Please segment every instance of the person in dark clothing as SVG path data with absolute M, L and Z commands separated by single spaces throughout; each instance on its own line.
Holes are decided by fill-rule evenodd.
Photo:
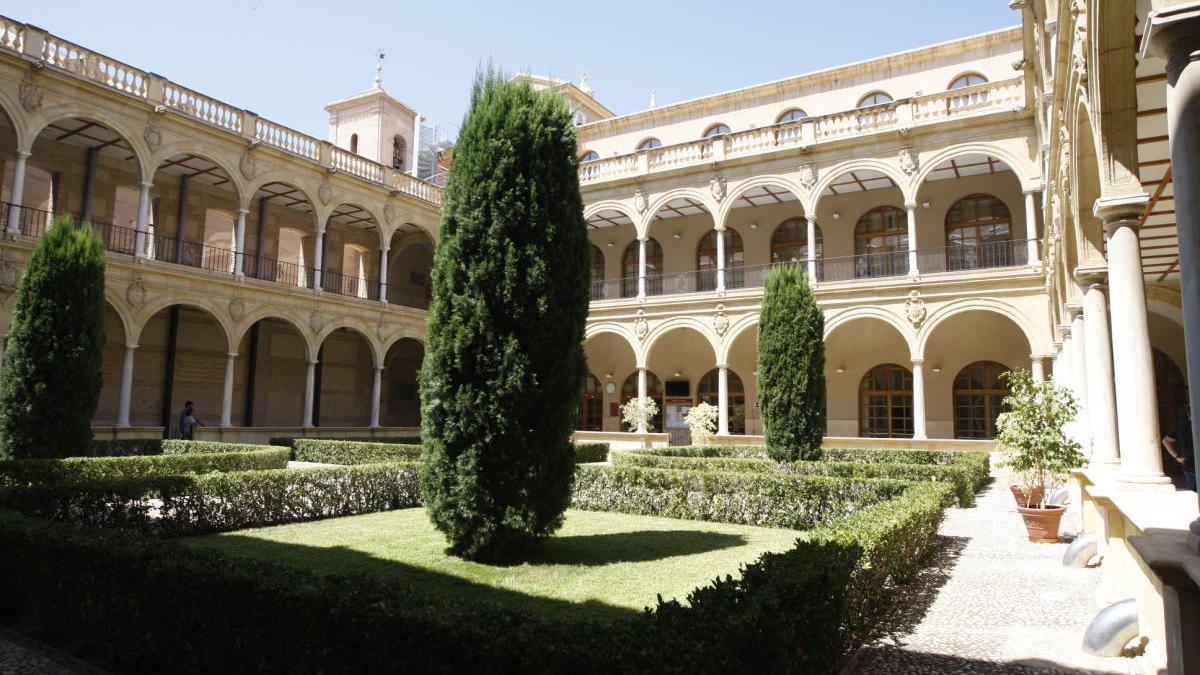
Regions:
M 1197 482 L 1192 428 L 1190 419 L 1184 419 L 1176 428 L 1162 439 L 1162 444 L 1168 453 L 1181 468 L 1186 485 L 1189 490 L 1197 491 Z
M 201 422 L 194 416 L 194 406 L 193 402 L 189 400 L 185 404 L 179 415 L 179 422 L 180 438 L 186 440 L 192 440 L 194 436 L 194 430 L 197 425 L 203 426 Z

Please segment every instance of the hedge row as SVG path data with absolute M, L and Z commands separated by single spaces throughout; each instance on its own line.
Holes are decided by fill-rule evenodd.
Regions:
M 87 481 L 127 480 L 170 475 L 278 469 L 286 469 L 291 453 L 287 448 L 272 448 L 265 446 L 254 446 L 256 450 L 211 454 L 179 455 L 152 455 L 105 457 L 76 457 L 60 459 L 33 459 L 0 461 L 0 486 Z
M 420 436 L 404 436 L 400 437 L 381 437 L 359 438 L 322 438 L 300 437 L 273 437 L 268 440 L 268 444 L 281 446 L 292 447 L 295 442 L 299 440 L 351 441 L 352 442 L 365 442 L 385 444 L 419 445 L 423 442 Z
M 398 444 L 349 440 L 293 439 L 292 446 L 295 460 L 301 461 L 348 465 L 401 461 L 420 461 L 422 449 L 420 444 Z
M 805 529 L 852 513 L 862 508 L 897 495 L 908 485 L 904 482 L 884 479 L 863 480 L 810 476 L 795 476 L 760 473 L 703 472 L 627 467 L 579 466 L 576 472 L 572 506 L 580 509 L 797 529 Z
M 87 480 L 0 488 L 0 506 L 43 517 L 162 534 L 180 534 L 231 530 L 295 521 L 366 513 L 420 505 L 419 463 L 393 463 L 329 468 L 259 470 L 201 475 L 156 476 L 113 480 Z
M 692 471 L 713 471 L 743 473 L 772 473 L 864 479 L 885 478 L 912 481 L 950 482 L 954 487 L 954 496 L 959 506 L 973 506 L 976 493 L 982 488 L 988 477 L 988 459 L 986 454 L 976 453 L 965 455 L 953 464 L 868 463 L 851 461 L 804 461 L 777 463 L 766 459 L 730 457 L 693 457 L 661 456 L 649 451 L 626 451 L 614 453 L 613 466 L 624 466 Z
M 604 442 L 575 442 L 575 463 L 589 463 L 604 462 L 608 460 L 609 448 L 609 444 Z
M 150 438 L 148 439 L 111 439 L 107 440 L 93 439 L 90 445 L 80 456 L 109 457 L 139 455 L 153 455 L 162 454 L 162 438 Z
M 408 585 L 363 574 L 323 575 L 270 560 L 237 558 L 171 541 L 154 541 L 120 532 L 84 529 L 0 511 L 0 549 L 11 552 L 0 580 L 0 594 L 11 601 L 0 606 L 0 621 L 26 621 L 87 648 L 121 672 L 306 672 L 451 673 L 455 672 L 692 673 L 745 672 L 834 673 L 842 656 L 869 636 L 892 586 L 913 576 L 934 544 L 948 485 L 916 484 L 895 497 L 809 531 L 790 551 L 766 554 L 745 568 L 739 579 L 724 577 L 692 592 L 686 604 L 670 601 L 625 621 L 563 620 L 560 614 L 506 606 L 507 591 L 475 588 L 461 594 L 433 593 L 421 582 L 434 572 L 415 570 Z
M 163 454 L 173 455 L 186 454 L 208 454 L 238 452 L 243 452 L 263 449 L 265 447 L 273 447 L 259 444 L 171 439 L 161 441 Z M 272 446 L 276 448 L 285 446 Z

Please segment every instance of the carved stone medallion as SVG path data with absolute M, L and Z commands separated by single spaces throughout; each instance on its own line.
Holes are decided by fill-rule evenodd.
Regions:
M 333 190 L 326 177 L 322 182 L 318 190 L 318 197 L 323 205 L 329 204 L 333 197 Z
M 314 308 L 311 313 L 309 319 L 310 328 L 315 331 L 318 331 L 325 322 L 325 320 L 319 308 Z
M 728 330 L 730 325 L 729 319 L 725 312 L 725 307 L 722 303 L 717 306 L 717 312 L 713 320 L 714 329 L 718 336 L 724 336 Z
M 906 175 L 912 175 L 917 171 L 919 162 L 917 155 L 913 148 L 909 147 L 900 149 L 898 157 L 900 167 Z
M 140 279 L 130 282 L 126 290 L 126 301 L 135 309 L 139 309 L 146 303 L 147 297 L 147 291 L 145 286 Z
M 36 84 L 32 73 L 26 73 L 21 82 L 19 88 L 19 97 L 22 107 L 28 112 L 35 112 L 41 107 L 43 99 L 43 94 Z
M 634 204 L 635 208 L 639 214 L 644 214 L 648 207 L 648 196 L 646 192 L 640 188 L 636 188 L 634 192 Z
M 817 170 L 815 164 L 804 164 L 799 167 L 799 179 L 802 186 L 806 189 L 811 190 L 815 185 L 817 181 Z
M 243 153 L 239 161 L 239 170 L 245 179 L 249 180 L 253 179 L 256 173 L 256 160 L 249 147 Z
M 634 331 L 639 340 L 644 340 L 648 334 L 649 330 L 648 322 L 645 317 L 643 310 L 638 310 L 636 319 L 634 325 Z
M 143 132 L 143 137 L 147 145 L 151 151 L 155 151 L 161 146 L 162 140 L 162 135 L 158 128 L 152 124 L 146 126 Z
M 925 304 L 918 291 L 914 289 L 910 292 L 905 304 L 906 317 L 915 328 L 919 328 L 927 316 L 927 310 Z
M 229 312 L 231 316 L 235 321 L 239 321 L 245 314 L 245 304 L 243 300 L 240 296 L 234 296 L 229 303 Z
M 385 221 L 389 225 L 394 222 L 398 214 L 395 204 L 390 201 L 384 206 L 383 213 Z
M 716 176 L 710 180 L 710 190 L 712 195 L 718 202 L 722 201 L 726 194 L 727 182 L 725 178 L 720 176 Z

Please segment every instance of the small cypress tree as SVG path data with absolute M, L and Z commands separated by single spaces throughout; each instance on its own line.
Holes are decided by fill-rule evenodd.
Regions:
M 448 537 L 450 553 L 483 562 L 518 558 L 531 542 L 558 529 L 571 496 L 574 452 L 570 439 L 586 366 L 582 343 L 589 299 L 590 253 L 578 184 L 574 128 L 567 104 L 556 94 L 535 92 L 526 81 L 506 82 L 491 68 L 477 77 L 444 194 L 441 230 L 432 273 L 433 290 L 424 363 L 420 375 L 423 434 L 422 491 L 432 522 Z
M 807 275 L 799 266 L 781 266 L 770 271 L 766 278 L 758 335 L 758 377 L 759 400 L 769 456 L 779 461 L 819 460 L 826 423 L 826 386 L 824 374 L 824 317 L 809 286 Z
M 102 359 L 105 342 L 104 317 L 105 249 L 91 226 L 76 228 L 69 217 L 58 217 L 32 252 L 17 293 L 0 380 L 0 455 L 14 458 L 63 457 L 82 454 L 91 442 L 91 421 L 96 410 L 102 384 Z

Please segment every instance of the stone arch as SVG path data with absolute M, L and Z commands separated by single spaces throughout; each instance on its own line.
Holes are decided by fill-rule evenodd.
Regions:
M 835 330 L 843 325 L 859 319 L 867 319 L 871 318 L 881 320 L 896 330 L 904 340 L 908 347 L 911 354 L 917 354 L 918 337 L 909 324 L 903 321 L 898 316 L 879 307 L 864 306 L 848 310 L 835 315 L 825 322 L 824 339 L 828 340 Z
M 811 213 L 809 206 L 811 195 L 806 194 L 802 189 L 783 176 L 772 175 L 754 177 L 746 180 L 731 189 L 721 203 L 719 211 L 714 212 L 714 219 L 718 227 L 724 228 L 727 218 L 738 198 L 744 193 L 757 187 L 776 187 L 791 193 L 801 203 L 804 213 Z
M 312 346 L 311 359 L 315 360 L 322 345 L 331 334 L 340 329 L 350 330 L 360 335 L 366 343 L 372 358 L 372 364 L 376 367 L 380 366 L 383 361 L 378 340 L 372 338 L 370 331 L 346 321 L 331 321 L 315 334 Z
M 759 325 L 759 315 L 755 313 L 740 318 L 734 321 L 730 326 L 720 343 L 720 347 L 717 353 L 717 364 L 728 363 L 729 359 L 729 353 L 733 346 L 743 334 Z
M 241 318 L 235 326 L 234 334 L 236 338 L 235 344 L 239 344 L 251 328 L 260 321 L 267 319 L 275 319 L 287 324 L 296 331 L 304 341 L 306 354 L 314 353 L 312 331 L 308 329 L 306 321 L 276 307 L 265 306 L 254 309 Z
M 1034 327 L 1034 322 L 1019 309 L 1006 302 L 991 298 L 972 298 L 953 301 L 933 311 L 923 324 L 917 334 L 916 347 L 913 353 L 915 358 L 924 358 L 926 348 L 931 337 L 940 325 L 954 316 L 970 312 L 981 311 L 999 315 L 1015 324 L 1026 338 L 1031 354 L 1050 353 L 1052 350 L 1049 343 Z
M 636 213 L 636 210 L 629 207 L 626 202 L 617 200 L 604 200 L 586 205 L 583 214 L 585 220 L 589 219 L 599 213 L 609 210 L 618 211 L 636 223 L 640 220 Z
M 969 142 L 954 145 L 942 149 L 927 159 L 923 159 L 920 167 L 912 179 L 912 199 L 915 199 L 935 168 L 947 161 L 968 154 L 980 154 L 991 157 L 1006 164 L 1015 174 L 1023 191 L 1037 190 L 1041 184 L 1037 177 L 1039 170 L 1037 165 L 1022 160 L 999 144 L 982 142 Z
M 231 164 L 219 153 L 214 153 L 204 149 L 190 139 L 182 141 L 166 144 L 151 156 L 151 162 L 153 166 L 151 176 L 156 175 L 166 161 L 180 155 L 193 155 L 215 164 L 228 178 L 234 192 L 236 204 L 243 209 L 249 198 L 245 192 L 245 182 L 236 164 Z
M 29 121 L 27 117 L 21 113 L 21 106 L 8 95 L 7 91 L 0 91 L 0 114 L 4 115 L 12 126 L 16 143 L 16 148 L 28 150 L 32 145 L 33 139 L 36 135 L 30 137 Z
M 311 206 L 314 217 L 314 228 L 319 228 L 323 231 L 325 221 L 332 209 L 323 208 L 319 200 L 315 197 L 316 191 L 306 185 L 304 181 L 296 180 L 296 176 L 282 172 L 269 172 L 258 176 L 246 186 L 245 195 L 246 203 L 243 204 L 243 208 L 250 208 L 250 202 L 260 189 L 270 184 L 277 183 L 288 185 L 302 194 Z
M 382 353 L 387 354 L 394 345 L 400 341 L 406 339 L 413 340 L 419 343 L 424 347 L 426 344 L 426 334 L 423 332 L 418 332 L 410 328 L 406 328 L 391 336 L 386 340 L 381 343 Z
M 649 228 L 658 212 L 671 201 L 676 199 L 685 198 L 698 202 L 707 210 L 711 218 L 715 220 L 719 207 L 709 191 L 692 188 L 679 188 L 667 192 L 654 199 L 643 214 L 635 220 L 638 237 L 650 237 Z
M 838 178 L 849 172 L 857 170 L 872 170 L 883 174 L 889 178 L 897 185 L 901 192 L 905 202 L 911 202 L 916 198 L 912 183 L 893 162 L 876 159 L 867 158 L 843 161 L 821 171 L 821 176 L 810 193 L 811 209 L 806 204 L 806 212 L 816 212 L 824 191 Z
M 108 306 L 112 308 L 122 325 L 126 344 L 136 344 L 136 336 L 140 333 L 140 329 L 135 330 L 134 314 L 125 298 L 120 295 L 111 285 L 106 284 L 104 291 L 105 300 Z
M 605 333 L 612 334 L 624 340 L 628 345 L 635 355 L 637 365 L 645 365 L 642 350 L 638 348 L 641 342 L 629 328 L 621 324 L 613 322 L 614 323 L 588 323 L 585 328 L 584 341 Z
M 825 341 L 825 365 L 827 424 L 827 434 L 831 436 L 859 436 L 863 429 L 862 385 L 865 375 L 880 365 L 896 364 L 910 371 L 913 354 L 913 331 L 896 316 L 876 308 L 867 307 L 842 313 L 826 324 Z
M 72 119 L 77 119 L 101 124 L 120 136 L 128 144 L 134 155 L 139 171 L 140 180 L 149 180 L 153 175 L 151 155 L 140 134 L 129 128 L 124 119 L 96 106 L 87 106 L 72 102 L 45 107 L 30 117 L 27 123 L 30 131 L 26 139 L 29 145 L 20 149 L 30 150 L 37 137 L 51 124 L 57 121 Z
M 375 209 L 366 205 L 366 201 L 360 201 L 348 199 L 331 201 L 331 206 L 326 217 L 330 217 L 343 207 L 352 207 L 365 214 L 370 218 L 377 235 L 377 243 L 378 249 L 384 248 L 389 242 L 389 237 L 394 230 L 385 231 L 383 216 Z
M 1071 145 L 1069 149 L 1068 185 L 1070 189 L 1070 207 L 1069 217 L 1073 227 L 1063 232 L 1063 236 L 1072 238 L 1063 242 L 1064 260 L 1068 277 L 1073 274 L 1073 267 L 1087 261 L 1098 262 L 1104 258 L 1105 244 L 1105 235 L 1102 221 L 1094 215 L 1094 204 L 1104 196 L 1104 179 L 1101 173 L 1101 145 L 1097 139 L 1094 119 L 1086 101 L 1080 100 L 1074 111 L 1072 123 Z
M 720 353 L 720 342 L 709 325 L 698 317 L 677 317 L 667 320 L 653 327 L 646 336 L 642 351 L 639 355 L 639 366 L 647 365 L 649 357 L 656 343 L 664 336 L 677 329 L 689 329 L 696 332 L 704 338 L 712 352 L 714 359 Z
M 234 334 L 233 323 L 228 314 L 227 308 L 220 306 L 215 299 L 190 295 L 180 295 L 173 293 L 164 293 L 150 302 L 134 314 L 131 323 L 134 327 L 132 335 L 135 342 L 139 339 L 148 321 L 160 312 L 173 306 L 188 307 L 200 310 L 208 314 L 222 330 L 223 334 L 226 339 L 226 352 L 235 352 L 238 344 L 231 339 Z

